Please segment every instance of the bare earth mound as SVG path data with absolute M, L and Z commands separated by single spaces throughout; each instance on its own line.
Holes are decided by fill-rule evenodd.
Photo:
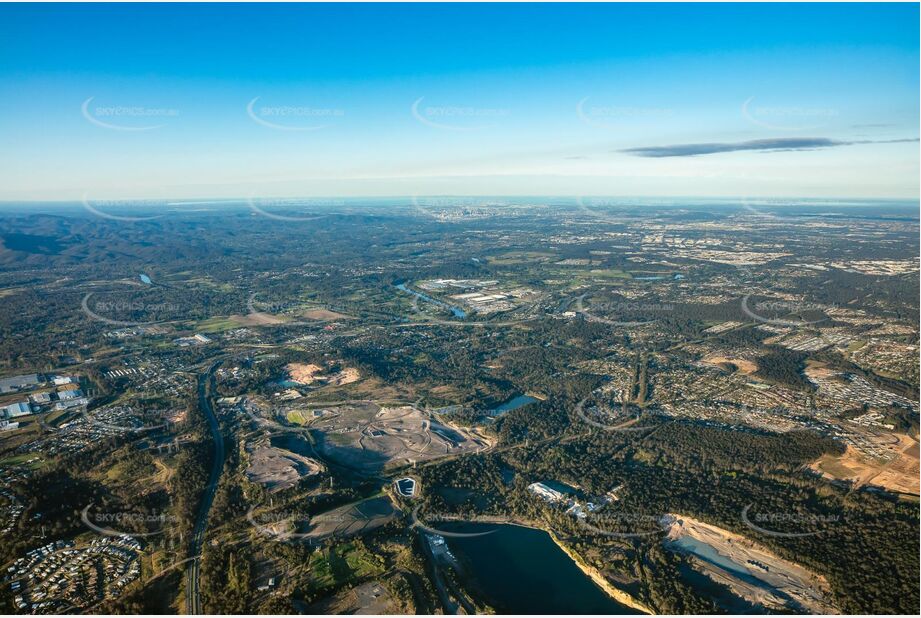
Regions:
M 400 511 L 395 508 L 389 497 L 382 496 L 337 508 L 315 516 L 311 518 L 303 534 L 311 538 L 323 538 L 331 536 L 349 536 L 368 532 L 389 522 L 399 515 Z M 304 522 L 298 522 L 299 528 L 304 530 Z
M 247 479 L 252 482 L 264 485 L 271 492 L 289 488 L 305 477 L 318 474 L 322 470 L 322 466 L 314 460 L 289 451 L 270 446 L 257 446 L 250 451 L 250 464 L 246 472 Z

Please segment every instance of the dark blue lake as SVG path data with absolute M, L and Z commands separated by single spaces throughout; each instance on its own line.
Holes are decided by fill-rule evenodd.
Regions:
M 479 532 L 491 529 L 497 530 L 485 536 L 447 539 L 449 547 L 471 573 L 476 588 L 497 612 L 507 614 L 637 614 L 638 612 L 613 600 L 576 566 L 574 562 L 557 546 L 545 531 L 517 526 L 453 522 L 440 526 L 446 530 L 461 532 Z

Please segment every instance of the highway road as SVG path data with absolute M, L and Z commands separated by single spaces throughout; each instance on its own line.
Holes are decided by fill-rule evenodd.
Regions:
M 209 425 L 215 446 L 214 457 L 208 484 L 203 492 L 190 543 L 190 560 L 187 570 L 186 595 L 186 613 L 191 614 L 202 614 L 199 581 L 201 554 L 209 514 L 223 467 L 225 454 L 223 439 L 210 400 L 208 384 L 221 361 L 217 361 L 210 366 L 207 371 L 199 376 L 198 389 L 199 407 L 204 414 Z

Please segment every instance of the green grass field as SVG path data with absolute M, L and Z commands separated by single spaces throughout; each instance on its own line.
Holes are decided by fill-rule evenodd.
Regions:
M 847 348 L 847 352 L 853 352 L 859 350 L 867 344 L 867 340 L 855 340 L 850 343 Z
M 314 554 L 311 559 L 309 565 L 311 584 L 314 588 L 319 590 L 338 587 L 346 583 L 361 580 L 365 578 L 379 575 L 385 571 L 378 558 L 365 549 L 352 542 L 347 542 L 323 550 Z
M 36 459 L 33 462 L 28 464 L 28 467 L 32 469 L 37 469 L 44 463 L 41 457 L 33 453 L 26 453 L 24 454 L 16 455 L 0 460 L 0 466 L 19 466 L 26 465 L 30 459 Z
M 240 323 L 230 318 L 220 317 L 215 317 L 196 323 L 195 328 L 196 332 L 212 333 L 230 330 L 240 327 Z
M 557 257 L 555 253 L 543 252 L 511 252 L 502 254 L 495 256 L 490 256 L 486 259 L 490 264 L 497 265 L 515 265 L 528 263 L 536 261 L 545 261 Z
M 304 425 L 308 424 L 309 420 L 306 412 L 298 410 L 292 410 L 287 413 L 286 417 L 289 422 L 295 424 L 300 425 Z
M 630 274 L 624 271 L 617 269 L 594 269 L 589 271 L 589 274 L 596 277 L 619 279 L 628 279 L 632 278 Z

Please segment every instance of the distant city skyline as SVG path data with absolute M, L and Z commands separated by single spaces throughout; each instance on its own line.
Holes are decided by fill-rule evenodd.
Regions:
M 239 198 L 253 195 L 347 197 L 462 195 L 880 198 L 919 198 L 919 8 L 917 4 L 669 5 L 667 11 L 653 5 L 246 5 L 2 5 L 0 13 L 0 201 L 138 198 Z

